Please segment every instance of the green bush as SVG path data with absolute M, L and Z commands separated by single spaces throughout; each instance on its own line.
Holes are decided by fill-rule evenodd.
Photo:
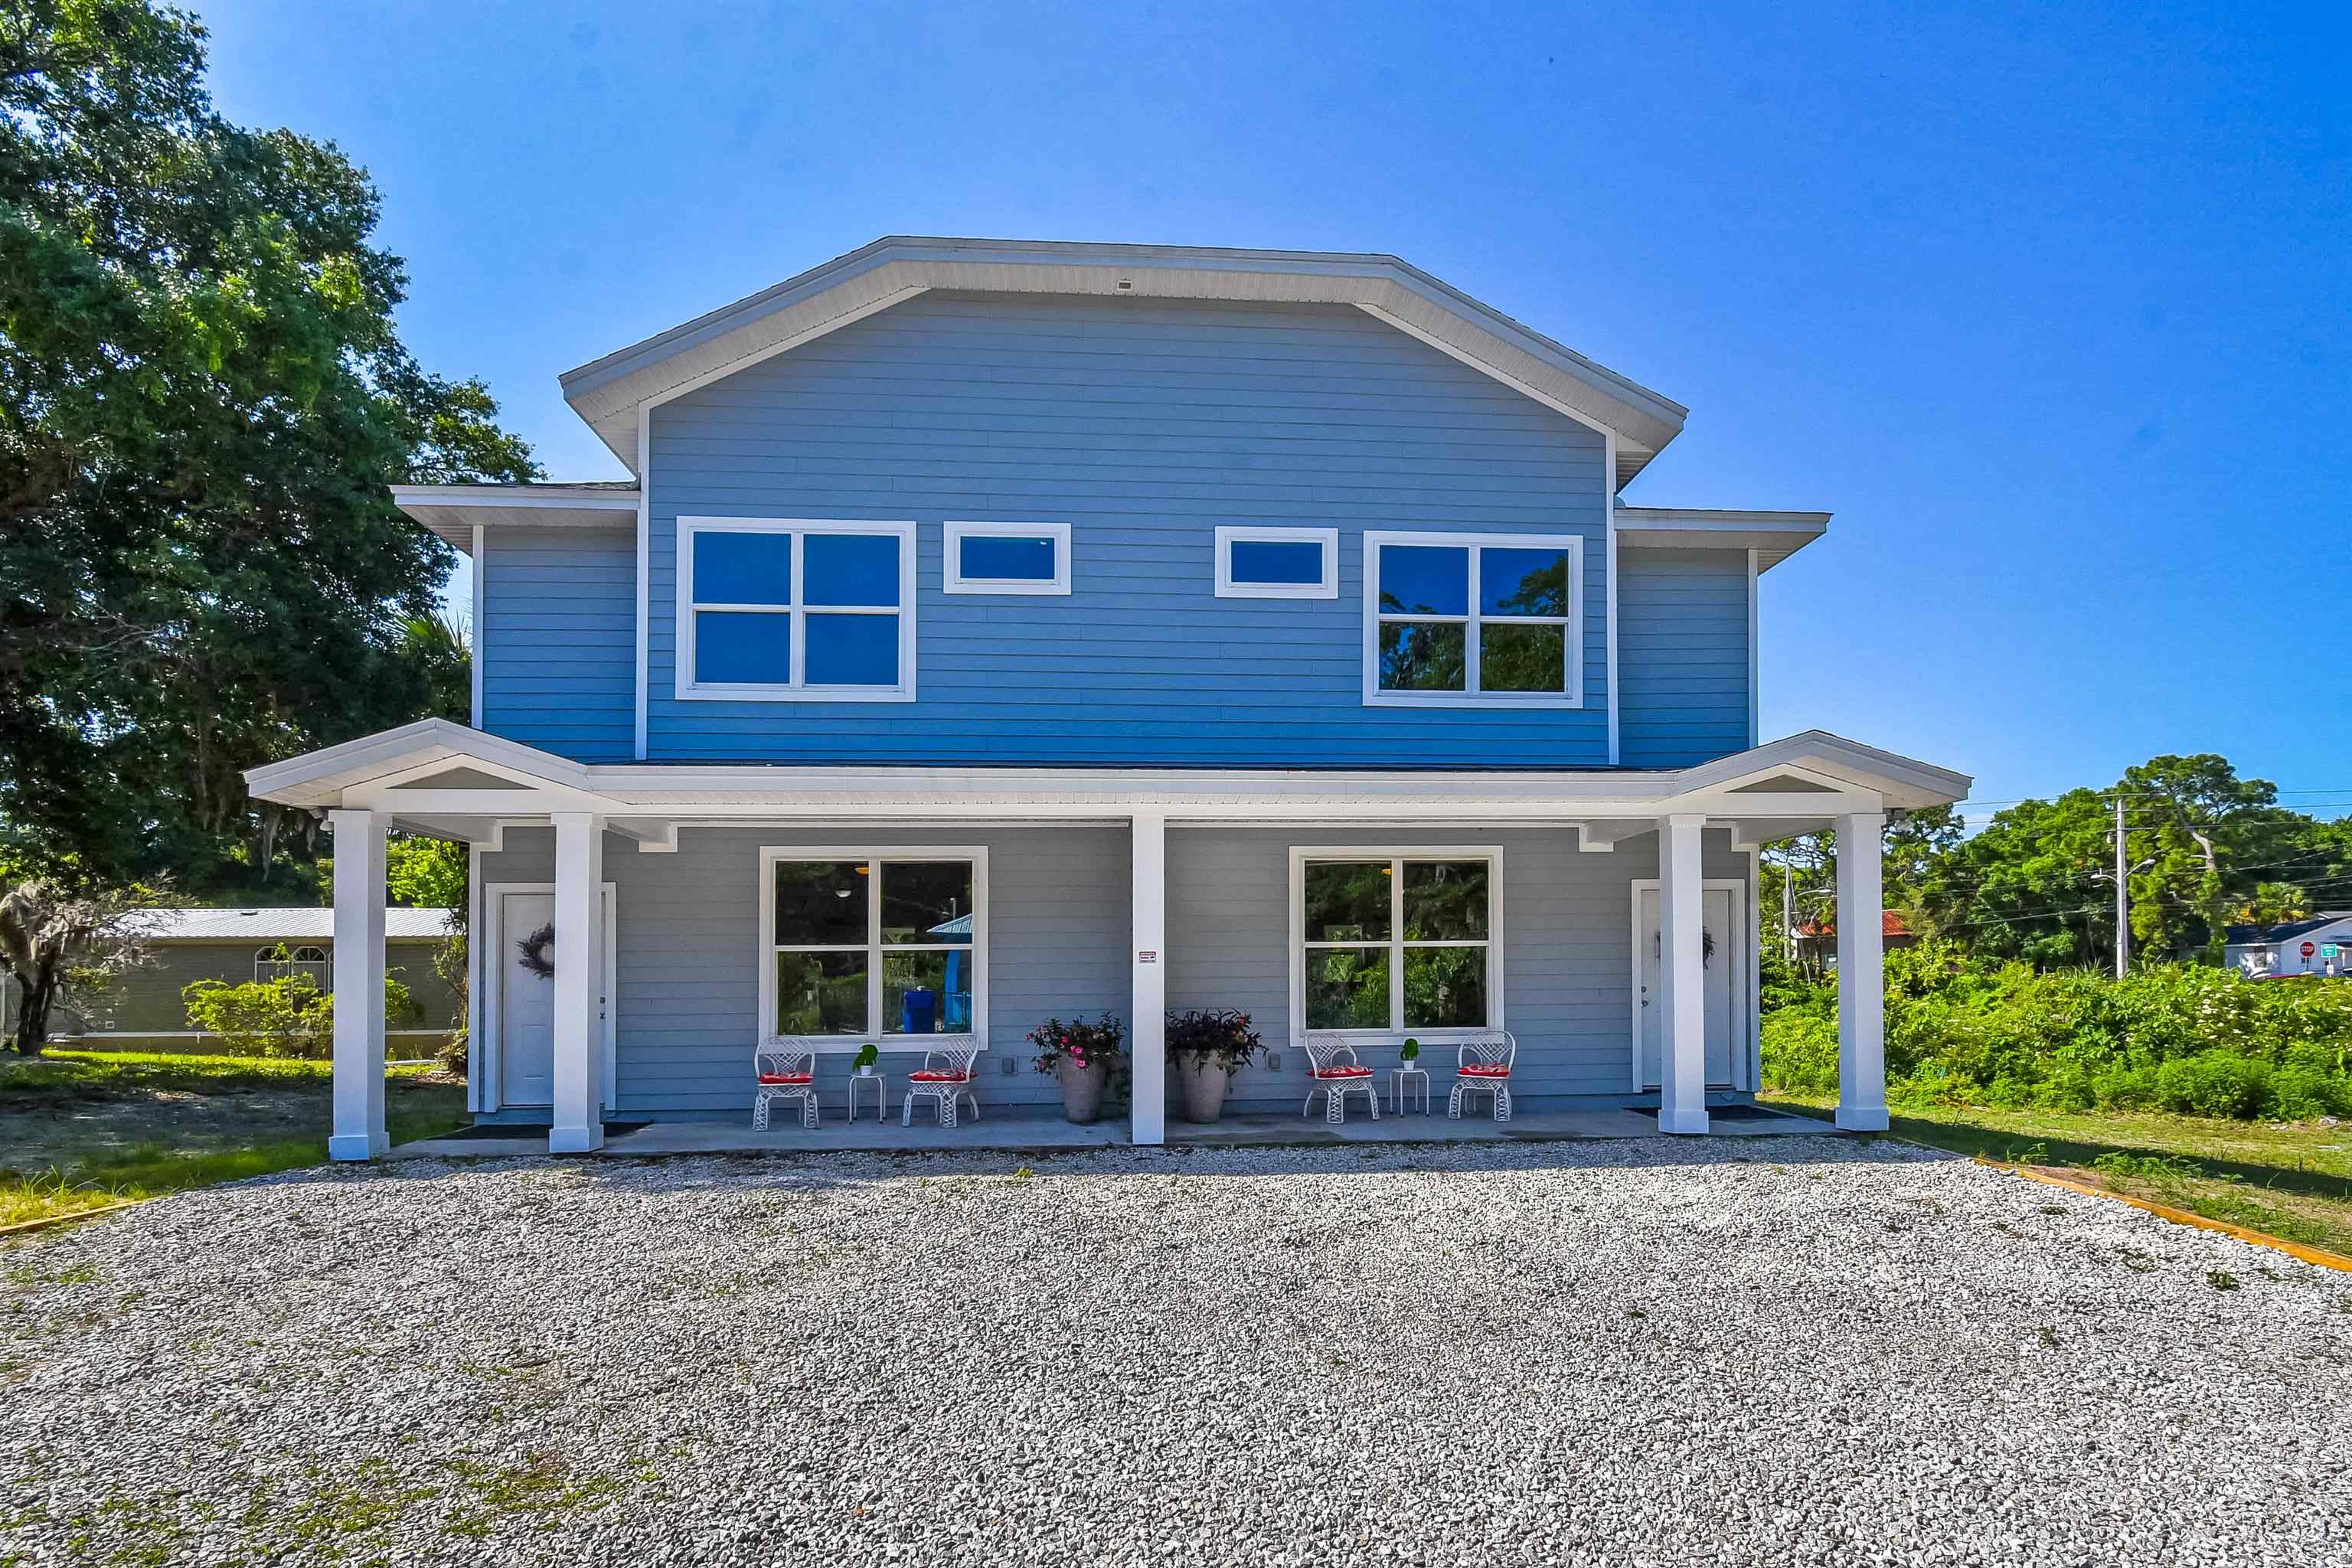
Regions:
M 181 992 L 190 1025 L 234 1054 L 247 1057 L 322 1058 L 332 1055 L 334 995 L 320 992 L 308 974 L 293 973 L 271 980 L 231 985 L 213 978 L 193 982 Z M 404 984 L 388 974 L 384 980 L 386 1020 L 408 1022 L 424 1016 Z
M 2324 981 L 2252 981 L 2233 971 L 2188 964 L 2152 964 L 2122 980 L 2089 971 L 2037 971 L 2026 963 L 1972 961 L 1949 943 L 1928 942 L 1887 955 L 1885 977 L 1888 1093 L 1893 1104 L 1965 1103 L 2063 1110 L 2159 1108 L 2194 1115 L 2300 1119 L 2352 1109 L 2352 984 Z M 1766 1087 L 1799 1092 L 1827 1093 L 1836 1086 L 1836 988 L 1776 971 L 1764 987 L 1763 1058 Z

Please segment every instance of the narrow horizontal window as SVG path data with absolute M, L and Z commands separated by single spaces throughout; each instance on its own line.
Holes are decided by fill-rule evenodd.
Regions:
M 1581 537 L 1370 533 L 1365 535 L 1364 700 L 1369 705 L 1581 706 Z
M 1338 595 L 1338 532 L 1334 529 L 1221 526 L 1216 531 L 1216 595 L 1221 597 L 1334 598 Z
M 914 694 L 914 524 L 686 518 L 678 521 L 677 696 L 683 699 L 743 699 L 763 700 L 911 700 Z
M 953 595 L 1068 595 L 1071 590 L 1071 528 L 1067 523 L 986 522 L 950 521 L 944 525 L 943 592 Z

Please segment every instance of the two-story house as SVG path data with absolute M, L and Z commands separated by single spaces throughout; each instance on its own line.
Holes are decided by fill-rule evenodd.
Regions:
M 461 838 L 474 848 L 473 1095 L 481 1117 L 550 1123 L 555 1151 L 594 1149 L 609 1120 L 743 1117 L 758 1039 L 818 1036 L 828 1096 L 863 1042 L 898 1051 L 952 1032 L 982 1043 L 980 1101 L 1013 1115 L 1055 1092 L 1026 1069 L 1025 1034 L 1044 1017 L 1109 1010 L 1131 1025 L 1134 1140 L 1160 1142 L 1167 1101 L 1163 1008 L 1241 1007 L 1280 1060 L 1235 1079 L 1243 1107 L 1297 1106 L 1308 1030 L 1344 1033 L 1376 1065 L 1410 1034 L 1430 1047 L 1507 1028 L 1521 1106 L 1657 1104 L 1664 1130 L 1692 1134 L 1757 1083 L 1756 847 L 1834 824 L 1841 907 L 1877 910 L 1884 814 L 1958 799 L 1964 776 L 1815 731 L 1764 744 L 1756 731 L 1757 579 L 1826 531 L 1825 514 L 1634 508 L 1618 494 L 1680 431 L 1685 409 L 1388 256 L 891 237 L 569 373 L 563 394 L 635 476 L 625 484 L 402 489 L 398 504 L 473 559 L 477 635 L 473 725 L 425 721 L 252 770 L 257 795 L 331 813 L 337 861 L 334 963 L 346 998 L 380 994 L 383 835 L 393 826 Z M 1884 1127 L 1878 921 L 1840 921 L 1843 1126 Z M 357 1005 L 338 1016 L 336 1156 L 383 1152 L 383 1020 Z

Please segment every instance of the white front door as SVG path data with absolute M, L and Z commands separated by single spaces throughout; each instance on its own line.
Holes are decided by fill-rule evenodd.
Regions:
M 1734 1084 L 1735 1001 L 1734 977 L 1741 970 L 1744 947 L 1735 921 L 1737 908 L 1732 889 L 1709 887 L 1702 890 L 1703 922 L 1706 935 L 1704 991 L 1706 1079 L 1709 1087 L 1730 1087 Z M 1653 886 L 1638 889 L 1638 1001 L 1643 1087 L 1654 1089 L 1661 1083 L 1660 1057 L 1663 1008 L 1658 979 L 1662 943 L 1659 891 Z
M 553 924 L 553 894 L 549 891 L 500 889 L 496 894 L 496 917 L 492 929 L 497 981 L 490 1002 L 495 1010 L 499 1109 L 552 1107 L 552 976 L 535 972 L 523 946 Z M 604 1019 L 604 1052 L 609 1062 L 614 1045 L 610 978 L 614 928 L 614 895 L 609 884 L 604 891 L 605 952 L 601 956 L 600 1012 Z M 551 942 L 538 949 L 543 961 L 556 960 Z

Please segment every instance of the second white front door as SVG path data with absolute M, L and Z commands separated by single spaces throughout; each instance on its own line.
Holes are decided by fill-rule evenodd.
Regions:
M 1734 1087 L 1735 1044 L 1738 1037 L 1734 980 L 1744 968 L 1744 946 L 1736 920 L 1738 900 L 1730 888 L 1706 888 L 1701 895 L 1704 913 L 1706 1079 L 1710 1088 Z M 1653 887 L 1638 889 L 1638 994 L 1642 1087 L 1654 1089 L 1660 1083 L 1660 1048 L 1664 1010 L 1658 978 L 1662 943 L 1659 892 Z

